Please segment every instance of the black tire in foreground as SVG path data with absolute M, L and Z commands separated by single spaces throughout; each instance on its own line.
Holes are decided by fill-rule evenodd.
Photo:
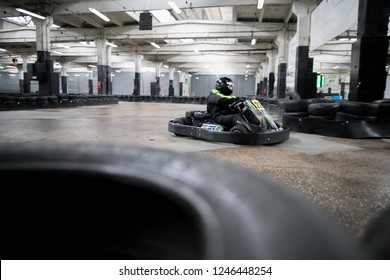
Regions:
M 363 244 L 375 259 L 379 259 L 390 260 L 390 206 L 381 212 L 379 216 L 372 221 L 370 223 L 366 229 L 363 236 L 362 242 Z
M 2 259 L 200 259 L 359 259 L 364 257 L 359 247 L 330 219 L 317 208 L 285 187 L 247 170 L 217 159 L 141 146 L 120 146 L 81 144 L 0 144 L 0 174 L 3 181 L 10 184 L 2 184 Z

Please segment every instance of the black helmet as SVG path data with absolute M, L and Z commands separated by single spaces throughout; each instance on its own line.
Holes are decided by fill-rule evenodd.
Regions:
M 225 95 L 231 95 L 233 92 L 234 85 L 232 80 L 230 78 L 226 77 L 220 77 L 216 82 L 215 88 Z

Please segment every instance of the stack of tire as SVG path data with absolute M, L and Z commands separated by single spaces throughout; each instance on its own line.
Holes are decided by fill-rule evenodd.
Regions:
M 283 109 L 283 116 L 282 120 L 283 124 L 288 123 L 288 118 L 291 117 L 308 117 L 308 106 L 314 101 L 304 100 L 287 100 L 282 103 Z
M 381 119 L 390 120 L 390 99 L 383 99 L 379 100 L 372 102 L 375 103 L 379 104 L 378 113 L 378 119 Z
M 282 118 L 283 126 L 288 127 L 293 131 L 307 133 L 312 133 L 335 137 L 356 138 L 390 138 L 390 99 L 377 100 L 373 103 L 342 100 L 310 99 L 303 99 L 301 100 L 288 100 L 283 102 L 283 114 Z
M 349 101 L 347 102 L 340 102 L 337 112 L 335 116 L 335 120 L 342 121 L 355 120 L 359 119 L 370 120 L 377 120 L 378 118 L 379 107 L 379 103 L 356 102 L 357 101 Z

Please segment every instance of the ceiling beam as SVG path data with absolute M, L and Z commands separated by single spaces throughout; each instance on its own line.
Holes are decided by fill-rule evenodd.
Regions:
M 223 22 L 201 21 L 197 22 L 193 21 L 185 21 L 180 23 L 160 24 L 154 26 L 154 32 L 139 30 L 138 26 L 124 27 L 117 27 L 105 28 L 102 30 L 106 39 L 114 40 L 128 39 L 148 40 L 184 39 L 224 38 L 249 38 L 253 37 L 262 38 L 275 38 L 283 23 L 251 23 Z M 83 40 L 94 40 L 101 37 L 101 29 L 83 28 L 58 28 L 50 30 L 51 42 L 71 42 Z M 0 41 L 5 43 L 16 42 L 36 42 L 36 33 L 35 28 L 29 28 L 25 28 L 0 30 Z
M 107 1 L 80 1 L 67 3 L 63 3 L 54 10 L 53 15 L 58 14 L 65 14 L 71 11 L 82 13 L 89 12 L 88 8 L 93 7 L 99 11 L 110 12 L 117 12 L 118 10 L 127 11 L 140 11 L 163 10 L 169 10 L 173 9 L 169 6 L 168 1 L 131 1 L 127 0 Z M 257 5 L 257 0 L 240 0 L 239 3 L 235 0 L 199 0 L 195 1 L 179 0 L 175 0 L 175 2 L 179 8 L 184 9 L 215 7 L 227 6 L 246 5 Z

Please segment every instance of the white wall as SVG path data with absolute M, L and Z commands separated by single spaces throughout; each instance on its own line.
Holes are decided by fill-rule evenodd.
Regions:
M 309 49 L 312 51 L 321 46 L 325 43 L 347 30 L 351 28 L 357 24 L 359 1 L 355 0 L 329 0 L 325 1 L 322 1 L 313 11 L 311 15 L 310 45 Z

